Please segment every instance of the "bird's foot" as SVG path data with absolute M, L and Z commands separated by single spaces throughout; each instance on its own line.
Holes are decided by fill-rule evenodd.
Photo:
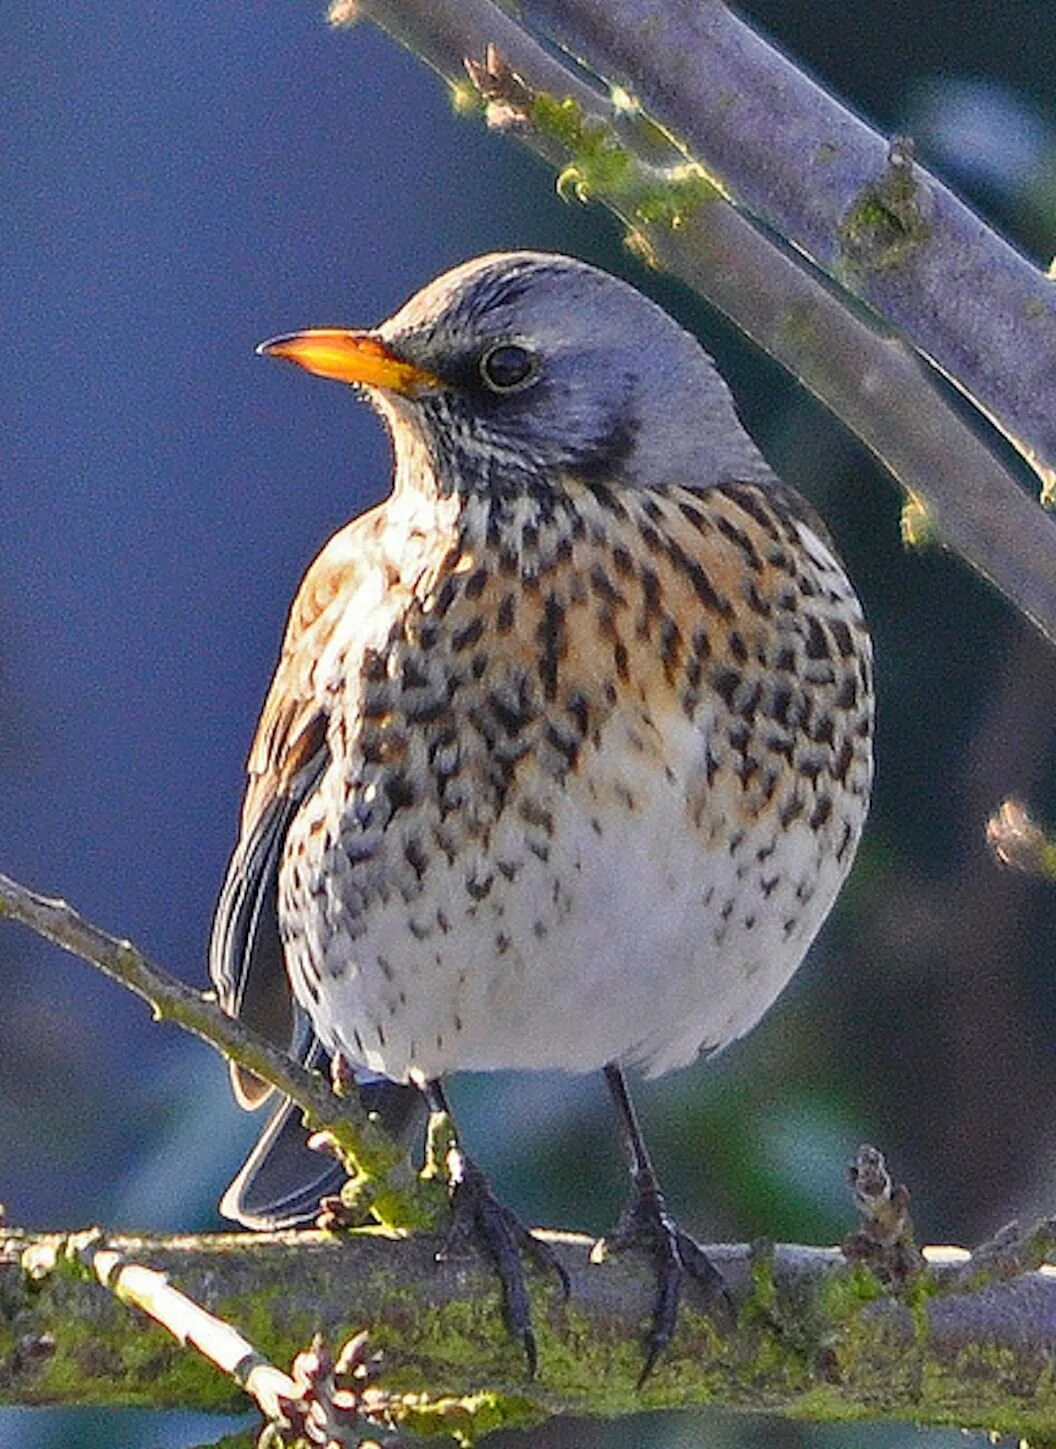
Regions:
M 650 1328 L 645 1341 L 646 1356 L 637 1384 L 639 1390 L 643 1387 L 672 1338 L 676 1325 L 683 1284 L 687 1278 L 698 1285 L 708 1309 L 719 1309 L 723 1317 L 732 1315 L 732 1305 L 722 1277 L 701 1247 L 679 1227 L 667 1211 L 663 1196 L 651 1173 L 635 1177 L 633 1193 L 614 1231 L 594 1244 L 590 1257 L 596 1263 L 631 1248 L 642 1249 L 652 1255 L 656 1268 L 657 1287 Z
M 569 1297 L 570 1283 L 568 1275 L 550 1246 L 525 1227 L 516 1214 L 497 1199 L 484 1173 L 456 1147 L 450 1147 L 447 1154 L 447 1169 L 450 1186 L 453 1221 L 445 1246 L 437 1256 L 441 1260 L 460 1256 L 470 1244 L 482 1247 L 493 1261 L 502 1287 L 505 1319 L 511 1335 L 523 1346 L 530 1376 L 534 1377 L 537 1369 L 537 1349 L 522 1259 L 525 1255 L 540 1268 L 557 1276 L 565 1299 Z

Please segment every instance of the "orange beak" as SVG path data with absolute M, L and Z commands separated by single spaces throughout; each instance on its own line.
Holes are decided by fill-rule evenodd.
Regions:
M 318 328 L 275 338 L 258 345 L 257 354 L 287 359 L 315 374 L 345 383 L 388 389 L 409 396 L 423 389 L 441 387 L 440 380 L 428 371 L 396 357 L 383 342 L 371 333 L 332 328 Z

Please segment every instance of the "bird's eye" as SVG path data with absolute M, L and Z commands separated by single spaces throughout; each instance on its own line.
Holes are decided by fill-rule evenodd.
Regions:
M 512 343 L 502 343 L 491 348 L 482 355 L 480 362 L 480 372 L 484 382 L 492 391 L 503 393 L 514 391 L 533 381 L 538 369 L 538 363 L 535 354 L 523 346 Z

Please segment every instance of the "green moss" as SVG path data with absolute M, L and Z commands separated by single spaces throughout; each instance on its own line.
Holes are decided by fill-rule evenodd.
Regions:
M 933 518 L 926 502 L 917 494 L 910 490 L 903 505 L 900 516 L 900 531 L 903 544 L 907 549 L 922 550 L 937 541 L 937 531 Z
M 540 134 L 558 142 L 569 154 L 569 160 L 557 178 L 557 192 L 566 200 L 588 201 L 596 198 L 614 204 L 629 219 L 639 224 L 678 227 L 702 205 L 722 194 L 718 185 L 698 164 L 690 162 L 661 171 L 644 165 L 620 140 L 613 128 L 604 122 L 587 116 L 579 103 L 571 98 L 558 98 L 541 91 L 533 97 L 530 121 Z
M 423 1436 L 445 1435 L 454 1438 L 458 1445 L 473 1445 L 479 1437 L 495 1430 L 533 1427 L 544 1419 L 546 1415 L 528 1399 L 514 1395 L 487 1391 L 469 1395 L 432 1398 L 410 1394 L 393 1406 L 392 1416 L 396 1424 L 404 1430 Z
M 751 1276 L 752 1290 L 742 1309 L 742 1318 L 755 1319 L 773 1319 L 777 1305 L 777 1290 L 774 1275 L 774 1245 L 771 1241 L 761 1240 L 753 1245 L 751 1259 Z
M 902 155 L 897 162 L 890 163 L 879 182 L 863 187 L 841 218 L 838 231 L 843 259 L 852 271 L 877 271 L 897 267 L 907 261 L 931 235 L 921 208 L 918 187 L 909 159 Z
M 817 1303 L 819 1312 L 827 1319 L 837 1325 L 843 1325 L 856 1317 L 864 1306 L 884 1297 L 884 1289 L 870 1269 L 861 1263 L 849 1263 L 834 1270 L 825 1278 L 818 1292 Z
M 1042 486 L 1039 493 L 1039 500 L 1042 507 L 1049 511 L 1056 511 L 1056 469 L 1044 467 L 1039 469 L 1042 479 Z M 1037 467 L 1036 460 L 1031 460 Z

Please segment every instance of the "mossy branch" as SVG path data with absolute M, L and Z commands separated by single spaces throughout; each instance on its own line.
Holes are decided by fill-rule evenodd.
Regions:
M 582 72 L 556 58 L 493 0 L 335 0 L 331 12 L 340 20 L 352 10 L 373 19 L 445 77 L 463 108 L 467 105 L 466 60 L 473 66 L 487 117 L 556 167 L 566 196 L 601 201 L 620 218 L 643 259 L 680 278 L 732 320 L 807 387 L 860 438 L 915 500 L 914 538 L 926 534 L 959 554 L 995 584 L 1052 642 L 1056 642 L 1056 526 L 948 403 L 928 367 L 907 347 L 823 281 L 805 259 L 756 226 L 727 199 L 726 174 L 694 143 L 690 153 L 632 104 L 626 91 L 612 94 L 586 84 Z M 1056 287 L 972 218 L 981 246 L 998 245 L 1032 300 L 1027 313 L 1002 313 L 1002 303 L 984 286 L 972 292 L 973 344 L 989 371 L 1022 394 L 1021 347 L 1050 365 L 1056 349 L 1044 342 Z M 902 217 L 912 231 L 912 198 L 906 199 L 908 151 L 901 143 L 890 153 L 884 148 L 862 216 Z M 1051 477 L 1048 452 L 1013 409 L 1002 410 L 965 360 L 947 371 L 1016 439 L 1044 479 Z M 649 110 L 693 144 L 693 136 L 672 108 L 704 53 L 688 48 L 664 74 L 664 103 Z M 651 94 L 628 60 L 618 71 L 608 64 L 615 42 L 607 29 L 597 51 L 577 49 L 597 73 L 623 81 L 635 96 Z M 564 3 L 543 7 L 534 1 L 517 7 L 561 39 L 584 7 Z M 724 5 L 668 6 L 661 23 L 640 27 L 660 36 L 698 14 L 712 18 Z M 805 151 L 797 166 L 782 173 L 785 191 L 813 187 L 824 168 Z M 781 129 L 757 97 L 754 110 L 767 147 Z M 501 73 L 489 88 L 478 83 L 488 72 L 489 46 L 511 84 L 504 93 Z M 1039 416 L 1055 419 L 1052 379 L 1029 396 L 1048 399 Z M 886 287 L 902 268 L 890 266 L 865 272 Z M 814 84 L 793 70 L 789 90 Z M 999 332 L 1004 345 L 991 353 L 990 344 Z M 637 30 L 631 24 L 624 38 L 634 45 Z
M 361 1231 L 341 1240 L 322 1234 L 115 1239 L 91 1247 L 95 1258 L 145 1265 L 166 1276 L 195 1303 L 247 1337 L 259 1361 L 287 1367 L 320 1328 L 335 1347 L 366 1328 L 371 1350 L 382 1352 L 379 1385 L 394 1417 L 417 1427 L 464 1433 L 542 1419 L 560 1412 L 608 1416 L 642 1410 L 717 1404 L 821 1421 L 882 1416 L 935 1425 L 981 1426 L 1027 1437 L 1052 1438 L 1056 1425 L 1056 1275 L 1004 1250 L 1001 1272 L 988 1272 L 984 1257 L 978 1283 L 965 1287 L 968 1253 L 936 1248 L 910 1291 L 890 1294 L 863 1262 L 848 1263 L 838 1250 L 766 1245 L 709 1248 L 737 1307 L 737 1327 L 719 1333 L 710 1319 L 687 1301 L 675 1342 L 642 1394 L 634 1389 L 653 1290 L 652 1274 L 637 1254 L 592 1265 L 587 1238 L 554 1234 L 552 1240 L 572 1278 L 571 1302 L 563 1307 L 548 1280 L 532 1284 L 541 1363 L 537 1380 L 526 1380 L 521 1350 L 508 1339 L 493 1275 L 482 1262 L 435 1262 L 439 1239 L 424 1234 L 397 1240 Z M 230 1408 L 239 1398 L 231 1381 L 105 1291 L 82 1245 L 66 1237 L 11 1235 L 0 1247 L 0 1403 L 109 1402 Z

